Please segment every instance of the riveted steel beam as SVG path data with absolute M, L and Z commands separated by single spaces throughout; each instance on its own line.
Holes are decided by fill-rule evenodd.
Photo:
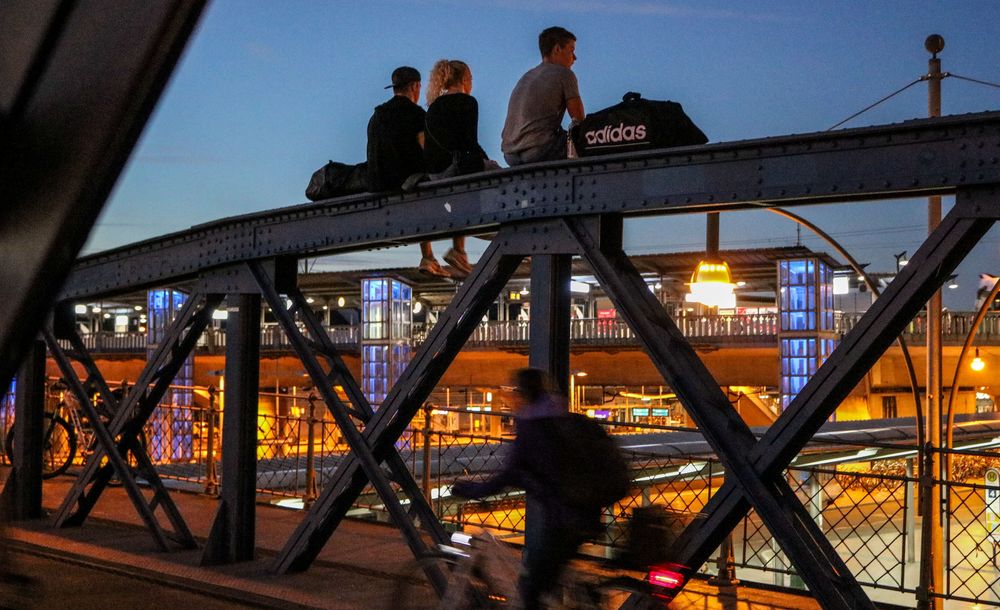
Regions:
M 308 342 L 297 327 L 292 313 L 257 263 L 251 262 L 248 267 L 257 278 L 265 299 L 279 322 L 313 382 L 315 390 L 320 394 L 336 422 L 341 433 L 351 448 L 350 455 L 355 457 L 365 477 L 373 486 L 396 525 L 402 532 L 414 555 L 419 556 L 429 551 L 428 547 L 420 535 L 413 521 L 406 512 L 372 451 L 331 384 L 326 383 L 328 376 L 311 350 Z M 443 590 L 445 584 L 444 575 L 434 570 L 433 577 L 437 588 Z M 304 299 L 297 303 L 293 301 L 292 306 L 303 305 L 300 312 L 308 317 L 309 311 Z M 416 490 L 415 482 L 410 488 Z M 405 470 L 401 474 L 409 476 Z M 418 491 L 416 497 L 421 497 Z
M 700 209 L 738 209 L 771 205 L 794 205 L 950 193 L 962 186 L 1000 184 L 1000 162 L 996 153 L 1000 138 L 1000 112 L 905 122 L 901 124 L 547 163 L 465 176 L 429 184 L 417 193 L 359 195 L 226 219 L 80 259 L 62 293 L 63 298 L 90 298 L 193 277 L 204 269 L 277 256 L 311 256 L 390 246 L 453 235 L 492 231 L 510 223 L 612 213 L 627 215 L 669 214 Z

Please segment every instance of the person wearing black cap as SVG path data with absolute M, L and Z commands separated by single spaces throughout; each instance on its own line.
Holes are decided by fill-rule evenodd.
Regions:
M 423 151 L 425 120 L 425 112 L 418 104 L 421 88 L 421 75 L 415 68 L 404 66 L 394 70 L 391 77 L 392 84 L 385 88 L 393 88 L 394 95 L 390 100 L 376 107 L 367 127 L 368 141 L 367 145 L 368 185 L 370 191 L 375 192 L 400 189 L 404 181 L 411 175 L 426 172 Z

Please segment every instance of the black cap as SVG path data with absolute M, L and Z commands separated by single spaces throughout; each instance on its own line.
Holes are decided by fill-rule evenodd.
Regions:
M 421 82 L 421 76 L 419 71 L 414 68 L 407 66 L 403 66 L 393 70 L 391 77 L 392 84 L 385 87 L 385 89 L 394 88 L 400 88 L 415 82 Z

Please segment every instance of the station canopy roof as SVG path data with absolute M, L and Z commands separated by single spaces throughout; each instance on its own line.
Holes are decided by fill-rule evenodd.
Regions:
M 340 296 L 345 298 L 345 308 L 357 307 L 360 296 L 361 279 L 375 277 L 390 277 L 398 279 L 413 287 L 414 297 L 433 307 L 443 307 L 448 303 L 459 285 L 457 281 L 425 275 L 416 266 L 299 273 L 299 285 L 305 295 L 313 298 L 317 308 L 326 305 L 334 309 Z M 730 265 L 734 281 L 746 283 L 737 289 L 738 304 L 772 305 L 775 299 L 776 285 L 776 264 L 779 260 L 813 257 L 821 260 L 835 269 L 846 268 L 828 254 L 814 251 L 804 246 L 786 246 L 771 248 L 724 250 L 718 254 Z M 650 283 L 660 282 L 664 290 L 675 295 L 682 295 L 687 292 L 687 284 L 695 267 L 704 256 L 704 251 L 631 255 L 630 261 Z M 579 258 L 574 258 L 572 265 L 572 279 L 590 284 L 595 295 L 603 294 L 587 263 Z M 104 301 L 104 306 L 130 308 L 136 305 L 145 307 L 146 299 L 145 292 L 115 298 L 113 303 Z M 515 273 L 510 283 L 511 290 L 519 290 L 529 286 L 530 264 L 526 258 Z M 187 285 L 177 285 L 178 290 L 187 291 Z M 521 300 L 530 301 L 530 295 L 525 295 Z

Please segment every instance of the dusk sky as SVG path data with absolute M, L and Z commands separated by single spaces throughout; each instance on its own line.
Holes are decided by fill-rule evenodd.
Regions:
M 617 103 L 626 91 L 640 91 L 645 98 L 677 100 L 713 142 L 821 131 L 926 73 L 929 55 L 922 46 L 927 35 L 938 32 L 947 40 L 941 63 L 945 72 L 1000 83 L 1000 1 L 782 1 L 762 2 L 563 0 L 282 1 L 216 0 L 211 2 L 85 250 L 92 253 L 228 216 L 302 203 L 310 174 L 329 159 L 355 163 L 364 159 L 366 125 L 373 107 L 386 100 L 390 72 L 398 65 L 413 65 L 426 76 L 437 58 L 457 58 L 470 64 L 480 108 L 479 140 L 490 157 L 501 160 L 500 133 L 510 92 L 520 75 L 538 63 L 537 33 L 558 24 L 576 33 L 578 61 L 574 67 L 586 109 L 591 112 Z M 908 200 L 794 209 L 836 236 L 855 257 L 877 272 L 894 268 L 893 252 L 914 251 L 926 234 L 926 202 Z M 626 250 L 635 254 L 703 249 L 704 216 L 692 214 L 626 223 Z M 723 213 L 721 249 L 792 245 L 796 241 L 796 225 L 766 212 Z M 959 270 L 959 290 L 946 290 L 945 305 L 954 310 L 971 310 L 980 272 L 1000 275 L 1000 231 L 993 229 Z M 1000 110 L 1000 90 L 949 77 L 943 83 L 944 114 Z M 927 87 L 921 82 L 845 127 L 890 123 L 927 115 Z M 369 268 L 418 264 L 419 254 L 415 246 L 335 257 L 327 268 Z M 803 232 L 804 245 L 829 250 Z M 469 240 L 473 259 L 486 242 Z

